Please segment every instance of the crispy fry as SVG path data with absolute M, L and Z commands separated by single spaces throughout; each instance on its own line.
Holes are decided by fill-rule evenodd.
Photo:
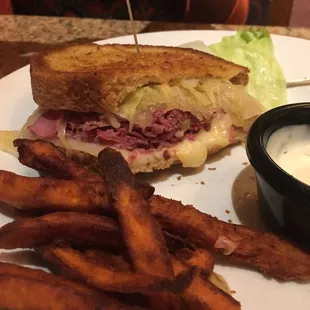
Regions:
M 185 206 L 178 202 L 158 196 L 152 196 L 149 201 L 151 207 L 151 211 L 165 230 L 185 238 L 201 248 L 213 248 L 219 237 L 223 237 L 235 245 L 236 249 L 229 255 L 229 259 L 236 262 L 245 264 L 253 268 L 259 269 L 267 275 L 283 280 L 310 280 L 310 255 L 303 252 L 291 244 L 283 240 L 271 233 L 264 233 L 236 225 L 229 224 L 218 220 L 209 215 L 200 212 L 192 206 Z M 121 192 L 124 196 L 117 199 L 117 206 L 120 201 L 126 202 L 127 208 L 137 199 L 135 195 L 130 196 L 130 186 L 133 176 L 127 164 L 120 154 L 114 151 L 104 151 L 99 154 L 99 162 L 107 179 L 107 183 L 111 184 L 112 190 Z M 123 181 L 118 185 L 117 181 L 119 179 Z M 221 252 L 227 249 L 216 249 Z M 106 155 L 110 153 L 110 158 Z
M 136 270 L 148 274 L 154 274 L 158 273 L 163 276 L 173 277 L 174 273 L 172 267 L 167 248 L 165 247 L 164 240 L 160 235 L 160 231 L 153 217 L 148 211 L 147 203 L 134 188 L 133 178 L 134 178 L 125 161 L 120 154 L 110 149 L 106 149 L 99 154 L 99 160 L 103 170 L 103 174 L 112 196 L 115 202 L 115 206 L 118 212 L 121 225 L 123 226 L 123 235 L 133 263 Z M 150 309 L 157 309 L 159 303 L 162 309 L 169 310 L 180 309 L 181 305 L 181 299 L 168 293 L 164 293 L 149 297 Z M 202 258 L 194 257 L 194 252 L 188 253 L 180 250 L 178 254 L 191 263 L 198 262 L 202 263 Z M 206 267 L 213 269 L 214 261 L 212 265 Z M 166 238 L 171 240 L 171 236 L 167 235 Z M 199 253 L 201 257 L 203 253 Z
M 130 309 L 111 297 L 97 291 L 91 289 L 79 283 L 70 280 L 66 280 L 40 270 L 36 270 L 6 263 L 0 263 L 0 283 L 1 287 L 0 294 L 0 309 L 48 309 L 52 305 L 54 309 L 100 309 L 121 310 Z
M 146 201 L 135 187 L 135 178 L 121 154 L 108 148 L 100 152 L 98 157 L 103 171 L 103 175 L 109 190 L 114 201 L 114 205 L 117 211 L 122 230 L 124 240 L 133 264 L 135 271 L 151 275 L 157 275 L 171 279 L 175 278 L 173 269 L 168 250 L 161 230 L 157 222 L 150 212 Z M 179 297 L 168 293 L 162 293 L 149 297 L 150 307 L 154 310 L 158 308 L 159 303 L 162 310 L 168 310 L 179 309 Z
M 87 258 L 97 263 L 97 264 L 101 264 L 109 266 L 110 268 L 114 270 L 127 271 L 131 271 L 132 269 L 129 262 L 125 259 L 123 255 L 117 254 L 108 253 L 102 250 L 94 249 L 96 250 L 92 249 L 91 250 L 87 250 L 82 253 L 87 256 Z
M 170 252 L 174 253 L 179 250 L 185 248 L 187 248 L 191 250 L 195 250 L 196 248 L 196 246 L 184 239 L 176 235 L 170 233 L 166 231 L 164 231 L 164 236 L 165 240 Z
M 204 274 L 208 275 L 212 272 L 214 268 L 215 260 L 214 256 L 209 252 L 207 250 L 201 249 L 197 249 L 193 251 L 187 248 L 184 248 L 177 251 L 176 250 L 175 256 L 183 263 L 184 263 L 189 266 L 194 266 L 199 267 Z
M 0 200 L 17 208 L 30 210 L 49 211 L 64 211 L 87 212 L 96 212 L 109 205 L 109 199 L 106 191 L 100 182 L 87 182 L 80 180 L 58 180 L 43 178 L 31 178 L 17 175 L 7 171 L 0 171 Z M 107 207 L 107 213 L 112 208 Z
M 266 275 L 281 280 L 310 280 L 310 255 L 287 241 L 283 240 L 272 233 L 264 232 L 260 232 L 243 226 L 226 223 L 199 211 L 192 206 L 184 206 L 179 202 L 155 195 L 150 198 L 149 203 L 152 212 L 165 231 L 181 236 L 201 248 L 212 249 L 215 245 L 219 237 L 223 237 L 231 242 L 237 248 L 227 257 L 233 262 L 237 262 L 261 271 Z M 115 175 L 122 176 L 123 180 L 128 183 L 132 177 L 129 170 L 124 167 L 124 163 L 110 161 L 114 168 Z M 216 249 L 218 252 L 222 253 L 227 249 Z
M 255 231 L 240 225 L 235 225 L 223 222 L 207 214 L 202 213 L 190 206 L 184 206 L 179 202 L 162 197 L 154 195 L 149 202 L 153 214 L 165 230 L 189 240 L 201 248 L 212 248 L 218 237 L 222 236 L 236 243 L 237 247 L 232 254 L 227 257 L 232 261 L 239 263 L 261 271 L 267 275 L 284 281 L 293 280 L 310 280 L 310 255 L 304 252 L 294 245 L 282 239 L 271 233 Z M 47 211 L 51 210 L 66 211 L 103 212 L 100 201 L 102 201 L 100 190 L 95 189 L 100 185 L 96 184 L 91 188 L 93 195 L 87 195 L 79 186 L 80 182 L 74 183 L 70 181 L 57 181 L 53 180 L 30 178 L 18 177 L 8 172 L 0 172 L 0 194 L 1 200 L 20 208 L 27 208 L 33 210 Z M 64 195 L 66 188 L 61 186 L 62 182 L 69 182 L 74 185 L 75 192 L 68 192 Z M 46 183 L 54 184 L 54 187 L 43 187 L 43 191 L 37 194 Z M 17 187 L 24 190 L 14 190 L 13 180 L 17 182 Z M 106 206 L 107 214 L 113 212 L 110 206 Z M 74 201 L 84 201 L 84 205 L 77 205 Z M 96 201 L 95 205 L 87 201 Z M 28 187 L 24 185 L 25 180 Z
M 125 258 L 123 254 L 112 254 L 102 250 L 94 249 L 90 249 L 92 250 L 87 250 L 83 252 L 87 257 L 97 263 L 101 264 L 101 263 L 109 265 L 112 269 L 119 270 L 128 271 L 132 270 L 129 261 Z M 170 254 L 170 259 L 173 260 L 177 259 L 184 265 L 191 267 L 197 267 L 203 271 L 207 270 L 205 261 L 201 258 L 205 258 L 203 250 L 196 250 L 200 253 L 193 253 L 195 252 L 188 253 L 186 248 L 186 254 L 184 254 L 183 249 L 176 253 L 176 256 Z M 196 261 L 198 263 L 195 265 Z M 214 270 L 212 268 L 211 272 Z M 208 274 L 205 272 L 206 276 Z
M 108 263 L 110 267 L 114 269 L 128 271 L 132 269 L 129 264 L 122 255 L 115 255 L 104 252 L 100 250 L 89 250 L 84 252 L 88 258 L 94 260 L 97 264 Z M 184 309 L 180 308 L 183 302 L 189 302 L 188 297 L 180 300 L 176 300 L 174 295 L 165 293 L 167 294 L 157 294 L 149 296 L 149 307 L 153 306 L 154 310 L 160 304 L 162 309 Z M 177 259 L 171 254 L 171 258 L 174 263 L 174 266 L 178 272 L 186 270 L 190 264 L 186 264 L 185 261 L 192 263 L 195 256 L 200 258 L 196 261 L 201 264 L 201 256 L 204 254 L 202 250 L 199 254 L 190 255 L 185 257 L 184 253 L 179 255 L 185 259 L 183 263 L 178 257 Z M 211 290 L 212 294 L 220 293 L 221 296 L 223 293 L 213 285 L 205 278 L 201 275 L 202 279 L 194 281 L 199 282 L 196 284 L 198 288 L 201 288 L 199 292 L 200 294 L 205 285 L 207 287 L 205 292 L 209 294 L 208 298 L 212 298 L 208 292 L 208 290 Z M 201 306 L 196 309 L 226 309 L 222 307 L 220 308 L 208 308 L 205 306 L 201 307 Z M 232 299 L 225 294 L 224 293 L 224 297 L 218 297 L 221 298 L 228 299 L 228 303 Z M 230 308 L 233 309 L 240 309 L 238 308 Z M 202 284 L 198 283 L 200 282 L 201 280 Z M 208 283 L 203 283 L 206 281 Z M 191 298 L 191 303 L 193 302 Z M 228 304 L 226 302 L 224 305 Z M 193 307 L 188 307 L 191 309 Z
M 46 171 L 50 173 L 55 177 L 62 179 L 70 179 L 74 178 L 79 179 L 100 181 L 101 177 L 97 174 L 95 174 L 85 169 L 72 160 L 66 157 L 65 152 L 61 149 L 57 147 L 53 144 L 49 142 L 38 140 L 16 139 L 14 142 L 14 146 L 17 147 L 19 155 L 19 161 L 23 164 L 32 168 L 39 170 Z
M 166 278 L 130 272 L 114 270 L 102 264 L 99 265 L 89 259 L 84 255 L 70 248 L 58 248 L 46 247 L 38 249 L 46 259 L 52 262 L 67 274 L 74 278 L 82 280 L 92 287 L 99 290 L 126 293 L 147 293 L 166 292 L 177 293 L 183 290 L 190 285 L 192 279 L 196 272 L 194 268 L 189 270 L 184 273 L 178 275 L 176 281 L 172 281 Z
M 53 244 L 63 246 L 88 246 L 111 247 L 119 250 L 123 243 L 120 234 L 118 226 L 115 220 L 102 216 L 83 213 L 63 212 L 57 212 L 34 218 L 17 220 L 7 224 L 0 228 L 0 248 L 4 249 L 25 248 L 30 248 L 45 245 Z
M 107 264 L 113 269 L 121 270 L 126 271 L 130 271 L 131 267 L 127 260 L 125 259 L 123 255 L 115 255 L 98 250 L 88 250 L 83 253 L 89 258 L 93 260 L 98 264 Z M 169 309 L 170 310 L 176 309 L 180 310 L 181 303 L 180 296 L 169 293 L 162 293 L 158 294 L 152 294 L 147 296 L 147 308 L 152 309 L 158 309 L 158 305 L 160 305 L 161 310 Z M 137 296 L 137 298 L 131 297 L 135 300 L 137 299 L 141 300 L 141 296 Z M 138 303 L 138 301 L 135 302 Z
M 118 223 L 113 219 L 102 216 L 83 213 L 67 212 L 56 212 L 42 216 L 19 219 L 5 225 L 0 228 L 0 248 L 6 249 L 25 248 L 30 248 L 52 244 L 60 246 L 105 247 L 115 250 L 119 253 L 123 252 L 125 248 L 119 229 Z M 185 241 L 178 237 L 165 233 L 165 240 L 169 250 L 175 254 L 178 258 L 186 262 L 191 266 L 196 266 L 208 273 L 212 272 L 214 265 L 214 258 L 208 251 L 201 249 L 194 249 Z M 97 249 L 95 250 L 87 250 L 83 253 L 90 258 L 98 259 L 101 255 L 101 260 L 108 262 L 110 267 L 111 255 L 101 250 Z M 115 259 L 119 258 L 119 255 L 114 255 Z M 125 269 L 118 264 L 119 269 Z
M 201 269 L 205 274 L 209 274 L 213 271 L 215 263 L 215 259 L 213 255 L 209 250 L 198 248 L 192 244 L 178 236 L 165 232 L 164 234 L 166 243 L 168 247 L 170 252 L 180 260 L 190 266 L 195 266 Z
M 261 232 L 238 225 L 234 225 L 220 221 L 212 216 L 202 213 L 190 206 L 184 206 L 179 202 L 158 196 L 153 196 L 150 200 L 151 210 L 152 212 L 165 230 L 180 236 L 188 240 L 202 248 L 212 248 L 220 236 L 232 241 L 238 246 L 228 258 L 232 261 L 261 271 L 267 275 L 284 281 L 293 280 L 310 280 L 310 255 L 304 252 L 294 245 L 270 233 Z M 74 211 L 68 201 L 64 201 L 66 210 Z M 101 212 L 100 207 L 93 207 L 95 212 Z M 29 196 L 35 195 L 35 192 L 29 192 Z M 49 158 L 46 154 L 42 153 L 41 156 Z M 111 213 L 111 209 L 107 208 L 107 212 Z M 78 193 L 81 195 L 85 193 Z
M 125 160 L 120 153 L 106 147 L 99 155 L 99 159 L 105 180 L 114 202 L 122 230 L 123 237 L 134 267 L 137 272 L 174 279 L 174 273 L 167 246 L 166 246 L 162 232 L 157 222 L 150 212 L 146 201 L 135 187 L 134 177 Z
M 24 267 L 17 265 L 9 263 L 5 263 L 1 262 L 0 265 L 0 275 L 4 274 L 12 276 L 21 276 L 27 278 L 36 279 L 50 283 L 55 284 L 66 285 L 72 287 L 75 291 L 80 291 L 84 294 L 95 297 L 100 299 L 104 296 L 101 292 L 91 289 L 86 286 L 75 281 L 70 280 L 59 277 L 41 270 Z
M 180 260 L 190 266 L 195 266 L 201 269 L 206 275 L 211 273 L 213 271 L 215 263 L 215 259 L 213 255 L 209 250 L 198 248 L 194 245 L 178 236 L 172 234 L 164 231 L 165 240 L 170 252 Z
M 197 274 L 194 279 L 193 282 L 183 293 L 184 300 L 190 309 L 207 310 L 211 309 L 224 310 L 234 310 L 241 309 L 240 303 L 231 296 L 225 292 L 221 290 L 214 285 L 205 277 L 201 274 Z M 188 267 L 180 261 L 174 257 L 173 264 L 176 275 L 177 274 L 187 269 Z
M 88 153 L 83 152 L 79 151 L 73 150 L 71 154 L 71 159 L 76 163 L 82 166 L 83 166 L 83 168 L 96 174 L 102 174 L 98 159 L 98 158 Z M 134 181 L 139 189 L 141 189 L 142 192 L 145 199 L 146 199 L 150 198 L 153 194 L 155 190 L 154 187 L 147 183 L 138 181 L 134 178 Z
M 89 259 L 98 264 L 108 265 L 111 269 L 115 270 L 128 271 L 132 271 L 132 268 L 129 263 L 128 259 L 125 259 L 124 255 L 116 255 L 99 250 L 87 250 L 83 252 L 87 257 Z M 133 305 L 136 310 L 137 305 L 141 306 L 144 308 L 150 309 L 151 303 L 149 299 L 156 298 L 157 304 L 157 309 L 159 304 L 160 304 L 162 310 L 164 310 L 163 305 L 157 296 L 165 294 L 161 293 L 159 294 L 151 294 L 151 296 L 139 294 L 114 294 L 115 297 L 122 302 L 131 305 Z M 175 295 L 169 294 L 170 297 Z
M 97 309 L 97 303 L 87 299 L 87 297 L 79 295 L 71 291 L 71 288 L 65 288 L 59 285 L 51 284 L 39 280 L 26 278 L 19 276 L 0 275 L 0 284 L 1 288 L 0 293 L 0 305 L 1 309 L 48 309 L 52 304 L 55 309 L 61 309 L 65 310 L 82 308 L 83 309 Z M 34 291 L 36 297 L 34 297 Z
M 226 257 L 233 262 L 239 263 L 259 270 L 268 276 L 276 278 L 283 281 L 294 280 L 310 280 L 310 255 L 292 244 L 269 232 L 261 232 L 239 225 L 230 224 L 219 220 L 207 214 L 202 213 L 192 206 L 186 206 L 177 201 L 158 196 L 154 196 L 148 201 L 153 214 L 165 230 L 189 240 L 199 247 L 206 248 L 212 248 L 219 237 L 222 236 L 230 240 L 237 245 L 236 249 Z M 216 250 L 222 252 L 221 248 Z
M 101 176 L 101 171 L 99 163 L 97 157 L 83 151 L 71 150 L 70 155 L 72 160 L 76 163 L 81 166 L 86 170 L 96 174 L 100 174 Z M 61 148 L 57 148 L 60 149 L 64 154 L 65 150 Z
M 111 268 L 117 270 L 128 271 L 132 270 L 129 261 L 121 254 L 114 254 L 108 253 L 103 250 L 93 249 L 91 250 L 87 250 L 83 252 L 89 259 L 99 264 L 106 264 Z M 186 249 L 181 249 L 183 250 L 178 251 L 175 256 L 171 254 L 170 255 L 171 260 L 173 261 L 176 259 L 181 262 L 179 264 L 190 267 L 198 267 L 202 271 L 205 276 L 208 276 L 213 270 L 214 265 L 212 263 L 212 269 L 210 268 L 211 264 L 205 262 L 205 258 L 206 258 L 204 250 L 198 249 L 196 254 L 190 250 Z M 185 266 L 182 270 L 186 270 Z M 216 277 L 215 273 L 212 277 Z M 190 251 L 191 253 L 186 252 Z M 182 251 L 185 250 L 185 252 Z
M 49 142 L 41 140 L 36 140 L 18 139 L 14 141 L 14 146 L 18 147 L 19 159 L 21 163 L 34 169 L 44 171 L 57 178 L 64 179 L 80 179 L 90 181 L 102 182 L 102 185 L 105 189 L 105 185 L 101 175 L 101 171 L 99 166 L 98 159 L 94 156 L 83 152 L 75 151 L 71 151 L 71 158 L 67 157 L 64 149 L 60 148 Z M 147 200 L 154 192 L 154 188 L 146 183 L 137 183 L 137 186 L 141 191 Z M 92 170 L 88 170 L 89 166 Z

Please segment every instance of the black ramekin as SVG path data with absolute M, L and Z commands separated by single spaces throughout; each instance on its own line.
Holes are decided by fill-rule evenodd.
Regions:
M 249 160 L 256 172 L 258 195 L 259 200 L 263 217 L 270 229 L 281 233 L 310 249 L 310 187 L 288 174 L 275 163 L 268 154 L 266 150 L 266 146 L 270 135 L 280 128 L 291 125 L 306 124 L 310 124 L 310 103 L 299 103 L 297 104 L 290 104 L 273 109 L 263 114 L 255 121 L 250 130 L 248 136 L 246 149 Z

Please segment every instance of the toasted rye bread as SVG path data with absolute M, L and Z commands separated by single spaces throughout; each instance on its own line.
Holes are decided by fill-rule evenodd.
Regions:
M 137 55 L 134 45 L 106 45 L 84 44 L 82 45 L 72 45 L 45 52 L 34 56 L 31 60 L 31 81 L 34 101 L 39 105 L 45 108 L 56 109 L 63 109 L 84 112 L 117 112 L 117 107 L 129 93 L 140 87 L 151 83 L 172 84 L 182 79 L 204 79 L 209 77 L 232 81 L 232 83 L 246 85 L 248 81 L 248 69 L 208 54 L 190 49 L 172 47 L 140 46 L 141 55 Z

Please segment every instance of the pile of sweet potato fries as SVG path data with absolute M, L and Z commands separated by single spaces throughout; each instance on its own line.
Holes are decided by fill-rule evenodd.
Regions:
M 241 309 L 240 303 L 233 298 L 224 282 L 213 273 L 215 254 L 221 255 L 231 262 L 251 268 L 282 281 L 310 281 L 310 254 L 273 234 L 223 222 L 190 206 L 154 194 L 154 189 L 148 184 L 140 183 L 132 173 L 120 153 L 108 148 L 102 151 L 97 158 L 87 154 L 73 151 L 68 158 L 62 149 L 44 141 L 19 139 L 14 142 L 18 150 L 20 162 L 43 173 L 44 177 L 31 178 L 17 175 L 7 171 L 0 171 L 0 200 L 17 208 L 15 221 L 0 228 L 0 249 L 32 248 L 54 265 L 55 274 L 0 262 L 0 309 L 94 309 L 215 309 Z

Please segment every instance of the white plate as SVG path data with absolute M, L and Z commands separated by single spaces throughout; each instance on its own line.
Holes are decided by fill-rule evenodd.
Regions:
M 238 146 L 225 150 L 220 154 L 209 159 L 203 169 L 195 171 L 174 169 L 147 177 L 155 184 L 156 192 L 170 198 L 175 198 L 184 202 L 195 205 L 198 209 L 226 221 L 230 220 L 236 223 L 240 223 L 251 226 L 261 226 L 256 199 L 255 182 L 253 178 L 253 172 L 250 167 L 244 164 L 248 162 L 243 146 Z M 216 270 L 224 276 L 232 289 L 236 291 L 234 297 L 242 303 L 242 308 L 252 310 L 271 309 L 292 310 L 290 309 L 310 310 L 310 284 L 282 283 L 267 279 L 257 272 L 230 266 L 216 266 Z M 1 103 L 0 108 L 0 130 L 20 129 L 27 118 L 36 107 L 32 99 L 29 74 L 29 65 L 0 80 Z M 277 57 L 284 70 L 287 80 L 298 80 L 310 76 L 310 64 L 309 60 L 310 48 L 310 41 L 282 36 L 273 36 Z M 233 32 L 215 31 L 178 31 L 144 34 L 138 36 L 140 44 L 176 46 L 194 40 L 202 40 L 206 45 L 220 41 L 224 35 L 231 35 Z M 17 160 L 9 155 L 0 152 L 0 169 L 10 170 L 20 174 L 33 176 L 37 173 L 19 164 Z M 310 87 L 299 87 L 289 90 L 288 98 L 290 103 L 310 101 Z M 36 265 L 29 256 L 24 256 L 19 253 L 9 253 L 2 251 L 0 255 L 0 260 L 13 261 L 27 265 Z M 131 36 L 107 40 L 99 43 L 134 43 Z M 8 217 L 0 214 L 0 226 L 12 220 Z M 181 180 L 176 178 L 182 174 Z

